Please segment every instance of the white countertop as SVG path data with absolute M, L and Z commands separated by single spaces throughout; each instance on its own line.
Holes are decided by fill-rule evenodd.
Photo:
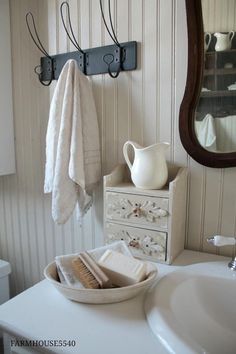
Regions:
M 152 333 L 147 324 L 143 307 L 143 302 L 144 294 L 130 300 L 115 304 L 97 305 L 82 304 L 70 301 L 63 297 L 48 280 L 43 280 L 6 303 L 0 306 L 0 326 L 4 332 L 31 340 L 68 340 L 76 342 L 76 346 L 54 347 L 42 347 L 41 352 L 61 353 L 102 354 L 167 354 L 166 350 Z M 159 272 L 159 279 L 167 273 L 185 265 L 194 263 L 212 261 L 221 259 L 227 264 L 228 258 L 185 250 L 176 260 L 173 265 L 156 264 Z

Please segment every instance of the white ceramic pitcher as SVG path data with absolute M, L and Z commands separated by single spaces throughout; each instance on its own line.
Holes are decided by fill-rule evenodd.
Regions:
M 168 176 L 168 170 L 164 153 L 166 149 L 171 145 L 167 142 L 154 144 L 148 147 L 143 147 L 136 143 L 132 141 L 127 141 L 123 147 L 123 151 L 124 157 L 131 172 L 131 178 L 135 186 L 139 188 L 146 189 L 160 189 L 166 184 Z M 128 146 L 132 146 L 134 150 L 134 161 L 132 166 L 128 154 Z
M 215 47 L 215 50 L 218 51 L 230 50 L 231 48 L 232 42 L 233 36 L 234 38 L 235 33 L 236 32 L 232 31 L 228 33 L 218 33 L 220 32 L 214 33 L 214 35 L 217 39 Z

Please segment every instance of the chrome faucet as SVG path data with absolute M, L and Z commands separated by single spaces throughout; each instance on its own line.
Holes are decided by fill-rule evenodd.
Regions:
M 224 246 L 229 245 L 233 246 L 234 249 L 233 256 L 232 260 L 228 263 L 228 267 L 232 270 L 236 271 L 236 237 L 228 237 L 219 235 L 215 235 L 215 236 L 207 238 L 207 242 L 217 247 L 221 247 Z

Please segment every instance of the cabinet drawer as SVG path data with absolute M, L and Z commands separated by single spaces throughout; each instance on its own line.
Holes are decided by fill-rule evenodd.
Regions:
M 160 228 L 167 229 L 168 221 L 168 199 L 136 195 L 111 192 L 107 192 L 105 195 L 105 210 L 106 218 L 112 220 L 138 224 L 148 227 L 156 227 Z
M 146 259 L 154 261 L 159 261 L 166 262 L 167 246 L 167 233 L 152 230 L 148 230 L 129 226 L 106 222 L 105 226 L 106 238 L 105 240 L 107 244 L 111 243 L 118 240 L 124 240 L 129 247 L 130 250 L 135 257 Z

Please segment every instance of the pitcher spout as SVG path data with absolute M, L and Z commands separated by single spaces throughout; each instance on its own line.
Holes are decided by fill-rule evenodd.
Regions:
M 170 146 L 170 143 L 166 142 L 161 142 L 163 143 L 159 143 L 159 147 L 162 151 L 166 151 Z

